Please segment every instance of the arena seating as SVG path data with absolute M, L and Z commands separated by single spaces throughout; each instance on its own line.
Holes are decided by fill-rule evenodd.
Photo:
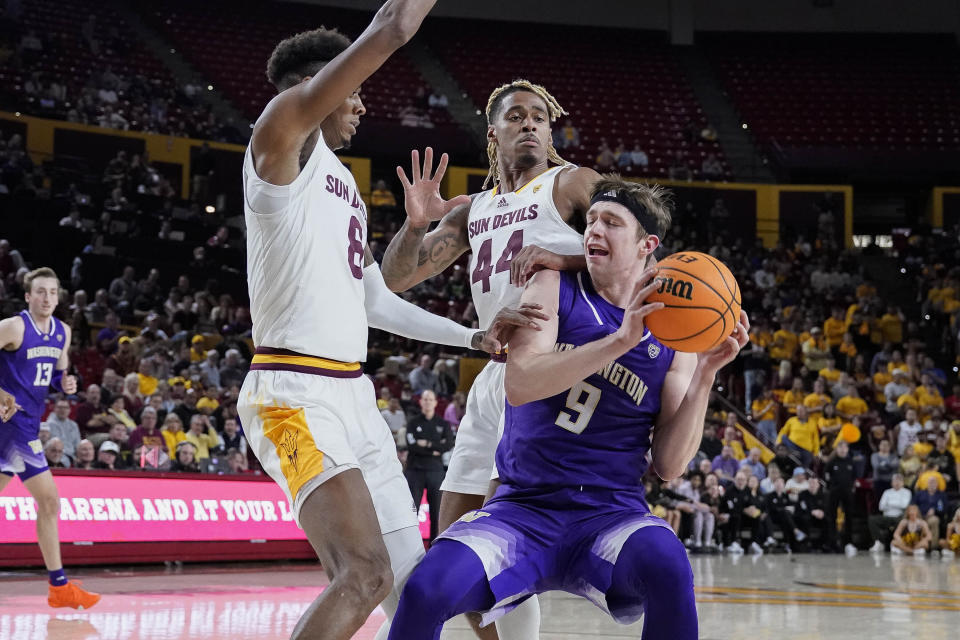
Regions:
M 702 158 L 711 153 L 723 158 L 718 142 L 690 141 L 684 131 L 693 123 L 698 131 L 708 124 L 662 34 L 646 34 L 606 29 L 590 29 L 571 37 L 569 28 L 538 25 L 535 30 L 524 24 L 503 22 L 431 20 L 426 27 L 430 45 L 470 97 L 483 110 L 492 89 L 516 78 L 525 78 L 545 86 L 570 113 L 570 118 L 580 132 L 581 148 L 564 152 L 569 161 L 593 166 L 602 137 L 614 148 L 621 139 L 629 151 L 636 141 L 649 156 L 650 165 L 646 175 L 666 178 L 670 166 L 669 151 L 684 151 L 695 176 L 699 176 Z
M 882 151 L 923 150 L 946 150 L 960 148 L 960 84 L 956 83 L 960 69 L 960 50 L 951 39 L 928 36 L 762 36 L 737 37 L 723 36 L 708 41 L 709 55 L 737 109 L 759 143 L 791 147 L 833 147 Z
M 297 33 L 324 25 L 334 26 L 352 38 L 357 37 L 370 21 L 367 13 L 288 3 L 244 2 L 206 2 L 202 3 L 176 2 L 145 6 L 144 12 L 154 25 L 204 73 L 209 80 L 247 116 L 253 121 L 276 92 L 265 78 L 266 62 L 278 41 Z M 426 84 L 402 52 L 391 57 L 363 87 L 363 93 L 377 97 L 366 105 L 368 117 L 376 119 L 399 119 L 401 110 L 416 101 L 418 89 Z M 444 124 L 451 120 L 445 109 L 432 109 L 429 116 L 434 124 Z

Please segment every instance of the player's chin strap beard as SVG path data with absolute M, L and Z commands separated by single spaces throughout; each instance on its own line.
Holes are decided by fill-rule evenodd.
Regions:
M 662 234 L 657 220 L 642 203 L 637 202 L 618 191 L 611 190 L 605 192 L 599 193 L 592 197 L 590 204 L 591 207 L 598 202 L 614 202 L 619 204 L 630 210 L 638 221 L 645 232 L 649 235 L 655 235 L 662 238 Z

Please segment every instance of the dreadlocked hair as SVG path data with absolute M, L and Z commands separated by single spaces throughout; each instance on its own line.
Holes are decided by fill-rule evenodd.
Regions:
M 525 91 L 533 93 L 542 99 L 547 105 L 550 121 L 555 123 L 561 115 L 568 115 L 568 113 L 544 87 L 524 79 L 517 79 L 496 89 L 490 95 L 485 111 L 488 125 L 492 123 L 504 99 L 511 94 L 521 91 Z M 490 168 L 482 188 L 486 189 L 490 182 L 497 183 L 500 179 L 499 165 L 497 156 L 498 144 L 494 141 L 489 141 L 487 147 L 488 160 Z M 548 140 L 548 160 L 556 164 L 566 164 L 565 160 L 561 158 L 553 145 L 552 140 Z

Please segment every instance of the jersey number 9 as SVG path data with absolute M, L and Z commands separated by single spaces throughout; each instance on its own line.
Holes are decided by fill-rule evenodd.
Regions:
M 570 388 L 566 401 L 566 407 L 569 411 L 561 410 L 555 422 L 556 425 L 575 434 L 580 434 L 585 430 L 596 408 L 601 396 L 601 389 L 582 381 Z M 587 398 L 582 398 L 585 393 Z

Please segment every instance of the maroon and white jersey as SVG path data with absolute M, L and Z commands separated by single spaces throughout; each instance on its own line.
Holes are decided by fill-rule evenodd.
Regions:
M 469 270 L 472 294 L 481 329 L 486 329 L 498 311 L 505 306 L 518 306 L 522 289 L 510 284 L 510 263 L 523 247 L 532 244 L 562 255 L 583 254 L 583 238 L 563 220 L 553 200 L 554 181 L 560 172 L 571 165 L 551 167 L 515 192 L 500 193 L 498 187 L 481 193 L 474 198 L 468 217 L 468 235 L 471 251 Z
M 277 348 L 345 362 L 362 361 L 366 359 L 368 330 L 363 280 L 364 253 L 367 237 L 367 212 L 352 175 L 319 136 L 315 149 L 297 178 L 289 185 L 279 186 L 266 183 L 257 174 L 249 147 L 245 155 L 243 174 L 247 236 L 247 269 L 254 344 L 259 347 Z

